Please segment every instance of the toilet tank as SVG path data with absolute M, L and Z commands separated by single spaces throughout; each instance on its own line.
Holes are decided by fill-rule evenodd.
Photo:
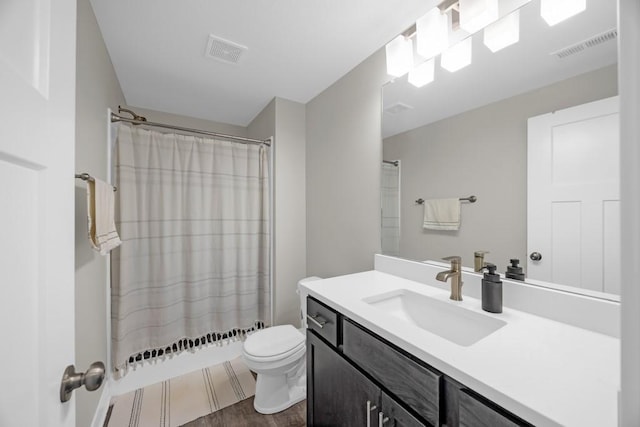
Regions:
M 307 325 L 306 318 L 307 311 L 307 307 L 306 302 L 307 294 L 306 290 L 302 289 L 300 285 L 306 283 L 323 279 L 314 275 L 310 277 L 304 278 L 299 281 L 297 287 L 297 292 L 300 298 L 300 303 L 301 311 L 300 309 L 301 317 L 301 324 L 302 330 L 306 329 Z

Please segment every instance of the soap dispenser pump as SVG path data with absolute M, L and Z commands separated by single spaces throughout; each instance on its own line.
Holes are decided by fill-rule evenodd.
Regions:
M 523 281 L 525 280 L 525 275 L 521 266 L 518 265 L 520 261 L 519 259 L 510 259 L 511 265 L 507 267 L 507 270 L 504 276 L 508 279 L 513 279 Z
M 487 270 L 482 280 L 482 309 L 488 312 L 495 313 L 502 313 L 502 282 L 499 273 L 495 273 L 496 267 L 494 264 L 488 263 L 483 268 Z

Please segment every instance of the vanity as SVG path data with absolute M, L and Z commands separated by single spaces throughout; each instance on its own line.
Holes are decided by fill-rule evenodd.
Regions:
M 502 314 L 482 312 L 480 300 L 466 295 L 463 286 L 463 302 L 449 301 L 449 290 L 425 277 L 424 283 L 376 270 L 312 282 L 306 285 L 308 322 L 307 339 L 307 419 L 310 426 L 530 426 L 617 426 L 617 396 L 619 388 L 619 340 L 614 337 L 511 308 L 507 299 Z M 424 274 L 432 274 L 434 267 L 425 266 Z

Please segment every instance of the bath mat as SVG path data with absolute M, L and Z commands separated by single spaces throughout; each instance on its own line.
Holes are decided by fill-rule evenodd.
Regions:
M 145 427 L 149 426 L 170 427 L 179 426 L 255 395 L 255 379 L 240 357 L 229 361 L 145 387 L 123 395 L 112 398 L 108 427 Z

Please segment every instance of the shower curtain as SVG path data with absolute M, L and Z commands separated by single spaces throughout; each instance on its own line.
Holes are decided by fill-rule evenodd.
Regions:
M 265 326 L 270 315 L 269 157 L 269 147 L 199 137 L 162 133 L 119 123 L 114 150 L 116 197 L 116 223 L 123 243 L 112 255 L 111 315 L 112 319 L 112 357 L 114 370 L 122 374 L 133 363 L 207 345 L 242 338 L 247 332 Z
M 400 251 L 400 166 L 383 162 L 382 167 L 381 198 L 381 249 L 383 254 L 387 255 L 398 256 Z

